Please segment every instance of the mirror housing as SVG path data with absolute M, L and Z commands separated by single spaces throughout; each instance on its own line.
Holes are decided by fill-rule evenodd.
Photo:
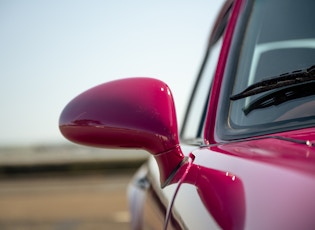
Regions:
M 171 180 L 174 173 L 184 160 L 184 157 L 179 146 L 179 142 L 176 115 L 174 101 L 169 87 L 163 82 L 159 80 L 150 78 L 127 78 L 106 83 L 99 85 L 84 92 L 69 102 L 62 112 L 59 121 L 59 127 L 62 134 L 71 141 L 76 143 L 95 147 L 108 148 L 130 148 L 143 149 L 151 153 L 155 158 L 158 164 L 160 172 L 160 178 L 162 187 L 166 186 Z

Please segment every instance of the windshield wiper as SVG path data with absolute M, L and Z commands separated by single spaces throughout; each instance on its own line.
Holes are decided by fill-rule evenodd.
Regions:
M 283 103 L 287 101 L 293 100 L 299 98 L 315 95 L 315 80 L 314 82 L 310 82 L 287 87 L 268 94 L 260 97 L 253 101 L 242 109 L 245 115 L 247 115 L 252 111 L 258 109 L 269 107 L 274 105 L 278 105 Z
M 308 82 L 315 80 L 315 65 L 308 67 L 310 68 L 295 71 L 288 73 L 282 74 L 279 76 L 274 77 L 255 83 L 251 85 L 241 92 L 237 94 L 230 96 L 231 101 L 232 100 L 237 100 L 251 96 L 278 88 L 282 88 L 282 87 L 295 85 Z

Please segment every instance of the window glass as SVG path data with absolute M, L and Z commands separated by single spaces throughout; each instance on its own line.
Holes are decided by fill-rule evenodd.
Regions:
M 260 82 L 268 80 L 291 75 L 297 73 L 306 74 L 315 63 L 315 31 L 314 29 L 315 19 L 313 15 L 313 10 L 315 6 L 315 1 L 311 0 L 303 0 L 299 1 L 291 0 L 257 0 L 248 5 L 246 15 L 250 15 L 248 20 L 243 20 L 245 27 L 245 34 L 240 33 L 236 33 L 235 40 L 244 38 L 243 41 L 237 43 L 241 52 L 232 54 L 236 68 L 229 72 L 229 77 L 225 77 L 224 84 L 234 84 L 231 88 L 226 86 L 230 91 L 224 96 L 228 97 L 239 94 L 244 91 L 247 87 L 253 87 Z M 263 85 L 254 89 L 255 94 L 232 100 L 225 115 L 229 117 L 225 126 L 239 133 L 263 132 L 276 131 L 280 129 L 288 129 L 308 126 L 315 117 L 315 92 L 313 93 L 315 85 L 315 81 L 310 81 L 297 84 L 290 84 L 267 89 L 266 85 L 271 86 L 270 81 Z
M 222 37 L 216 44 L 211 47 L 211 51 L 209 55 L 206 59 L 205 65 L 195 90 L 195 94 L 192 99 L 192 101 L 184 128 L 183 137 L 185 139 L 190 139 L 201 138 L 203 125 L 209 97 L 209 93 L 213 76 L 215 71 L 222 43 Z
M 213 77 L 215 73 L 223 41 L 223 37 L 226 26 L 232 9 L 233 1 L 231 0 L 221 1 L 222 5 L 221 10 L 213 26 L 213 30 L 209 39 L 209 42 L 206 54 L 205 56 L 193 90 L 188 106 L 181 132 L 181 137 L 184 142 L 191 144 L 199 144 L 203 143 L 203 133 L 206 114 L 207 110 L 211 87 Z

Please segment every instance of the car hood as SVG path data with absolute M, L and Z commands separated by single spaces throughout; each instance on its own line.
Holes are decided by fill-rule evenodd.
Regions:
M 315 137 L 315 128 L 306 129 L 286 132 L 243 140 L 236 140 L 232 142 L 212 145 L 193 151 L 195 158 L 190 174 L 195 176 L 195 184 L 199 196 L 203 203 L 200 208 L 205 207 L 220 226 L 225 229 L 314 229 L 315 221 L 313 216 L 315 204 L 314 196 L 315 188 L 314 180 L 315 172 L 315 149 L 313 145 Z M 210 226 L 212 218 L 200 219 L 200 212 L 194 216 L 190 213 L 184 218 L 187 224 L 191 218 L 191 223 L 195 223 L 197 219 L 204 226 Z M 185 194 L 185 188 L 181 188 L 180 194 Z M 198 168 L 197 174 L 192 172 L 193 168 Z M 197 199 L 188 194 L 189 200 Z
M 268 163 L 276 164 L 280 166 L 292 168 L 308 173 L 315 174 L 315 128 L 307 128 L 309 129 L 298 130 L 286 132 L 240 141 L 233 142 L 228 144 L 224 144 L 218 145 L 211 149 L 227 154 L 234 155 Z

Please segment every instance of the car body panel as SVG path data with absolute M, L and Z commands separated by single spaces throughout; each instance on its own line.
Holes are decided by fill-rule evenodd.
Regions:
M 145 175 L 151 185 L 146 198 L 145 210 L 141 216 L 145 218 L 143 225 L 145 230 L 149 226 L 153 229 L 161 229 L 164 215 L 170 202 L 175 199 L 172 216 L 167 229 L 313 229 L 315 225 L 313 214 L 315 210 L 315 199 L 310 199 L 315 193 L 315 149 L 311 146 L 315 139 L 315 128 L 304 129 L 304 130 L 285 132 L 275 136 L 269 136 L 230 143 L 226 143 L 207 146 L 194 150 L 190 147 L 191 152 L 195 157 L 188 176 L 180 187 L 178 194 L 174 197 L 176 185 L 169 186 L 161 193 L 159 185 L 154 181 L 158 181 L 158 173 L 155 161 L 151 160 Z M 153 204 L 160 204 L 157 209 Z M 297 212 L 304 214 L 297 216 Z M 301 140 L 300 144 L 294 141 Z
M 279 133 L 275 136 L 268 136 L 250 140 L 218 145 L 208 148 L 209 151 L 199 151 L 195 163 L 203 162 L 207 162 L 207 167 L 225 171 L 231 173 L 240 179 L 244 186 L 246 208 L 246 212 L 244 229 L 314 229 L 315 225 L 315 221 L 312 214 L 315 210 L 315 200 L 311 198 L 315 192 L 315 149 L 313 148 L 315 128 Z
M 204 136 L 204 142 L 207 144 L 211 144 L 215 143 L 219 141 L 215 134 L 216 117 L 217 115 L 216 111 L 218 110 L 218 104 L 224 72 L 225 70 L 234 32 L 239 16 L 244 8 L 245 0 L 234 0 L 233 6 L 228 24 L 225 33 L 221 50 L 211 89 L 209 99 L 208 111 L 206 117 L 205 121 Z

